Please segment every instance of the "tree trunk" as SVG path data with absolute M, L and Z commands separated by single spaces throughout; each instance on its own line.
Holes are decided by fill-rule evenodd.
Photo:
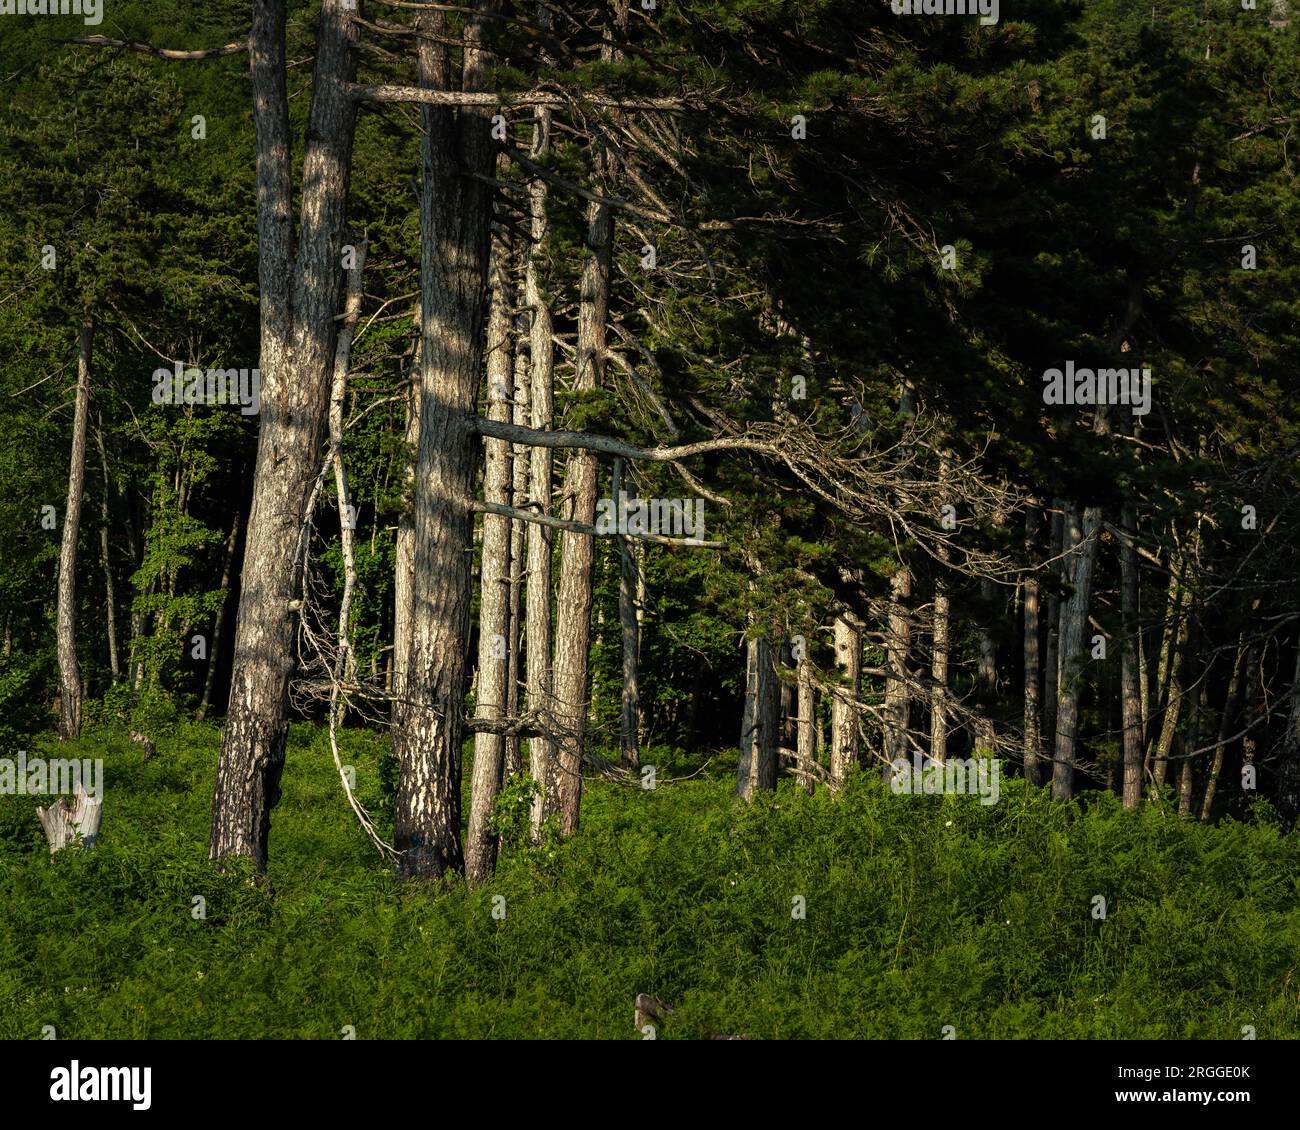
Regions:
M 623 681 L 620 722 L 620 743 L 622 764 L 635 771 L 640 769 L 639 737 L 641 722 L 640 691 L 639 687 L 640 639 L 637 598 L 641 585 L 641 571 L 639 558 L 631 538 L 619 537 L 620 576 L 619 607 L 622 643 Z M 616 506 L 621 486 L 621 460 L 615 462 L 613 496 Z
M 1139 681 L 1140 659 L 1139 640 L 1140 634 L 1139 583 L 1136 544 L 1136 513 L 1133 505 L 1126 505 L 1121 512 L 1122 535 L 1120 544 L 1122 632 L 1121 651 L 1121 686 L 1123 741 L 1123 769 L 1122 802 L 1125 808 L 1137 808 L 1142 796 L 1143 742 L 1144 725 L 1142 714 L 1143 703 Z
M 512 520 L 510 530 L 509 609 L 507 685 L 506 710 L 509 717 L 518 717 L 520 710 L 522 597 L 525 574 L 525 522 Z M 521 347 L 526 337 L 527 324 L 521 317 L 514 341 L 514 374 L 515 388 L 512 419 L 518 426 L 528 426 L 530 422 L 529 362 L 526 349 Z M 529 450 L 525 444 L 515 444 L 511 458 L 512 473 L 511 502 L 516 509 L 526 509 L 529 492 Z M 517 733 L 506 737 L 503 772 L 507 780 L 520 772 L 522 767 L 521 740 Z
M 1057 728 L 1059 665 L 1059 626 L 1061 599 L 1057 586 L 1053 586 L 1048 595 L 1046 611 L 1047 626 L 1043 670 L 1043 743 L 1050 757 L 1054 758 Z M 1068 573 L 1068 560 L 1060 556 L 1066 551 L 1064 501 L 1055 497 L 1049 522 L 1050 534 L 1050 558 L 1057 562 L 1056 569 L 1057 580 L 1063 585 Z
M 107 458 L 103 435 L 101 414 L 96 431 L 96 441 L 101 463 L 102 481 L 100 543 L 101 561 L 105 579 L 106 607 L 106 629 L 112 684 L 118 684 L 121 675 L 117 639 L 115 586 L 109 553 L 109 504 L 110 482 Z
M 771 790 L 775 788 L 777 775 L 777 736 L 779 724 L 779 693 L 771 646 L 766 639 L 749 640 L 747 651 L 747 667 L 750 673 L 747 683 L 746 710 L 747 730 L 742 736 L 742 752 L 737 784 L 737 795 L 751 801 L 758 790 Z
M 831 726 L 832 740 L 830 764 L 830 776 L 835 785 L 842 785 L 849 768 L 860 761 L 860 750 L 858 716 L 854 704 L 860 694 L 862 642 L 861 633 L 844 615 L 836 616 L 833 625 L 833 640 L 836 665 L 841 682 L 831 700 Z
M 909 757 L 910 693 L 908 685 L 911 630 L 907 600 L 911 597 L 911 569 L 903 564 L 891 577 L 886 646 L 886 683 L 884 701 L 885 724 L 885 755 L 888 762 Z
M 950 602 L 946 578 L 938 575 L 935 582 L 935 592 L 933 618 L 931 675 L 934 683 L 931 713 L 930 758 L 940 762 L 946 761 L 948 726 L 947 697 L 948 693 L 950 630 Z
M 489 260 L 491 196 L 480 178 L 490 179 L 494 165 L 490 107 L 461 109 L 423 106 L 423 179 L 421 195 L 421 412 L 414 498 L 414 561 L 411 642 L 393 742 L 400 772 L 394 814 L 394 844 L 403 856 L 399 871 L 410 876 L 439 876 L 463 866 L 461 839 L 461 740 L 472 581 L 473 505 L 478 446 L 474 422 L 483 351 L 484 313 Z M 466 24 L 461 86 L 468 93 L 487 89 L 491 59 L 483 45 L 485 21 L 476 17 Z M 419 42 L 419 81 L 424 88 L 449 89 L 449 60 L 446 46 L 427 37 Z M 441 35 L 443 13 L 422 13 L 417 24 L 432 37 Z
M 1025 778 L 1032 785 L 1039 785 L 1039 765 L 1041 753 L 1040 681 L 1041 677 L 1040 642 L 1039 584 L 1036 573 L 1026 572 L 1023 583 L 1024 589 L 1023 609 L 1024 621 L 1023 648 L 1024 696 L 1023 719 L 1023 757 Z M 1038 507 L 1032 504 L 1026 508 L 1025 527 L 1026 557 L 1031 563 L 1036 557 L 1041 516 Z
M 414 614 L 412 593 L 415 561 L 415 536 L 413 503 L 416 454 L 418 449 L 421 403 L 419 374 L 421 366 L 422 347 L 417 340 L 405 406 L 404 453 L 404 476 L 407 486 L 402 512 L 399 517 L 395 540 L 393 649 L 391 655 L 391 690 L 393 694 L 392 717 L 395 722 L 400 700 L 405 691 L 406 664 L 410 649 L 412 619 Z
M 1281 817 L 1283 833 L 1289 833 L 1295 825 L 1300 812 L 1300 646 L 1298 644 L 1292 683 L 1289 690 L 1288 715 L 1280 753 L 1279 779 L 1276 806 Z
M 525 266 L 525 304 L 529 311 L 530 416 L 533 429 L 552 430 L 553 423 L 554 345 L 550 306 L 541 286 L 542 250 L 548 234 L 548 183 L 538 176 L 529 185 L 530 215 L 529 251 Z M 553 536 L 551 528 L 539 523 L 528 523 L 525 629 L 526 649 L 526 704 L 528 711 L 553 715 L 552 622 L 551 580 L 552 576 Z M 538 787 L 531 809 L 532 834 L 538 838 L 543 821 L 558 809 L 558 762 L 555 743 L 550 736 L 529 739 L 530 772 Z M 553 449 L 537 446 L 529 454 L 529 495 L 531 508 L 540 515 L 549 516 L 552 509 Z M 550 110 L 535 108 L 531 155 L 539 161 L 549 150 Z
M 1217 742 L 1211 767 L 1206 782 L 1200 817 L 1202 823 L 1209 822 L 1225 755 L 1225 750 L 1232 732 L 1232 724 L 1240 705 L 1244 669 L 1250 649 L 1245 642 L 1246 631 L 1243 627 L 1239 634 L 1229 685 L 1221 718 Z
M 292 215 L 292 150 L 285 80 L 285 0 L 256 0 L 249 41 L 257 146 L 262 402 L 258 452 L 242 573 L 244 581 L 237 615 L 231 689 L 213 798 L 209 857 L 246 856 L 265 871 L 271 810 L 278 801 L 283 763 L 288 689 L 293 667 L 295 623 L 291 606 L 299 586 L 298 548 L 307 502 L 317 474 L 329 401 L 341 278 L 340 257 L 355 121 L 355 104 L 346 91 L 356 74 L 355 28 L 342 0 L 323 0 L 319 19 L 313 89 L 303 162 L 302 203 L 296 254 Z
M 1084 508 L 1080 530 L 1077 507 L 1071 506 L 1068 513 L 1069 536 L 1075 559 L 1072 570 L 1073 591 L 1063 605 L 1061 613 L 1057 730 L 1053 771 L 1053 798 L 1066 801 L 1073 796 L 1079 707 L 1086 669 L 1084 638 L 1087 625 L 1093 572 L 1098 546 L 1101 512 L 1100 507 L 1090 506 Z
M 815 790 L 815 772 L 816 760 L 814 727 L 816 710 L 816 697 L 810 661 L 805 658 L 798 662 L 798 697 L 797 748 L 798 764 L 802 777 L 802 787 L 807 795 L 812 796 Z
M 478 673 L 476 718 L 498 721 L 505 719 L 509 668 L 510 518 L 484 513 L 482 523 Z M 488 419 L 507 421 L 511 418 L 511 389 L 514 371 L 511 326 L 514 301 L 512 270 L 514 247 L 509 228 L 504 225 L 494 234 L 491 265 L 492 291 L 487 336 Z M 470 813 L 466 854 L 466 878 L 471 887 L 480 885 L 490 877 L 496 864 L 497 838 L 489 826 L 503 778 L 505 739 L 501 733 L 475 733 Z M 488 438 L 485 442 L 484 498 L 487 502 L 508 505 L 512 475 L 512 448 L 508 441 Z
M 1153 754 L 1153 775 L 1158 789 L 1165 784 L 1169 765 L 1169 757 L 1180 716 L 1183 695 L 1182 674 L 1189 635 L 1193 595 L 1191 572 L 1199 560 L 1200 526 L 1198 521 L 1189 549 L 1178 555 L 1177 566 L 1172 572 L 1169 605 L 1171 618 L 1161 661 L 1161 681 L 1165 688 L 1163 721 Z
M 84 303 L 79 336 L 78 373 L 66 503 L 58 568 L 57 630 L 57 653 L 59 673 L 60 707 L 59 735 L 62 741 L 79 738 L 81 726 L 82 684 L 76 646 L 77 597 L 76 592 L 76 560 L 85 472 L 94 324 L 91 302 L 88 296 Z
M 588 702 L 590 629 L 593 589 L 594 537 L 566 529 L 561 536 L 561 561 L 557 597 L 554 672 L 555 709 L 560 736 L 557 782 L 557 795 L 561 834 L 568 836 L 577 830 L 581 795 L 581 773 Z M 587 208 L 587 252 L 581 280 L 576 367 L 574 387 L 578 394 L 604 385 L 613 224 L 611 207 L 594 201 Z M 594 452 L 576 450 L 569 455 L 566 490 L 572 500 L 571 520 L 590 526 L 594 523 L 597 498 L 597 462 Z
M 202 696 L 196 716 L 197 721 L 203 721 L 209 708 L 220 648 L 223 637 L 227 598 L 240 524 L 241 513 L 237 507 L 225 547 L 221 580 L 222 602 L 216 610 L 212 637 Z
M 1199 747 L 1200 723 L 1201 683 L 1198 683 L 1189 696 L 1189 715 L 1183 743 L 1183 756 L 1180 773 L 1178 814 L 1183 817 L 1189 816 L 1191 812 L 1194 780 L 1192 752 Z

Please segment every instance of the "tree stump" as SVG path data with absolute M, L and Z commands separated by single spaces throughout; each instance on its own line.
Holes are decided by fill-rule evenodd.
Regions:
M 129 735 L 131 742 L 142 745 L 144 752 L 143 761 L 146 762 L 152 758 L 156 753 L 156 748 L 154 744 L 148 736 L 142 733 L 135 731 L 130 731 Z
M 93 847 L 99 831 L 102 817 L 102 800 L 90 798 L 78 781 L 74 800 L 70 802 L 66 797 L 61 797 L 48 809 L 37 807 L 37 814 L 49 843 L 51 854 L 79 841 L 84 847 Z

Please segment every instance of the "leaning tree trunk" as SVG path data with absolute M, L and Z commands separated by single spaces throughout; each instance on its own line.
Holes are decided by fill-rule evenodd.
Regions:
M 860 694 L 862 645 L 861 633 L 842 613 L 833 621 L 833 638 L 835 661 L 840 680 L 831 700 L 831 728 L 832 740 L 830 764 L 831 781 L 837 786 L 842 785 L 849 767 L 858 763 L 860 759 L 859 729 L 856 702 Z
M 485 512 L 482 525 L 478 667 L 476 718 L 500 722 L 505 719 L 509 661 L 509 620 L 511 519 Z M 488 418 L 509 423 L 511 416 L 510 390 L 514 372 L 511 325 L 514 297 L 512 281 L 513 241 L 508 227 L 503 225 L 493 237 L 491 272 L 492 295 L 487 331 Z M 475 733 L 469 826 L 465 862 L 467 883 L 479 886 L 491 876 L 496 864 L 497 838 L 490 826 L 503 775 L 505 739 L 501 733 Z M 489 503 L 508 506 L 512 474 L 512 449 L 509 441 L 490 438 L 485 441 L 484 498 Z
M 483 351 L 482 341 L 490 246 L 491 196 L 483 182 L 490 178 L 495 164 L 490 129 L 491 107 L 461 109 L 423 106 L 423 179 L 421 195 L 421 411 L 414 493 L 414 563 L 410 649 L 393 738 L 399 773 L 394 816 L 394 845 L 402 855 L 399 871 L 410 876 L 439 876 L 462 867 L 460 784 L 465 671 L 472 583 L 473 504 L 478 442 L 474 422 Z M 443 13 L 422 13 L 418 24 L 429 34 L 419 42 L 420 84 L 426 88 L 449 89 L 449 58 L 442 39 Z M 484 22 L 477 18 L 466 25 L 461 88 L 467 92 L 483 92 L 490 77 L 490 54 L 483 48 Z
M 213 797 L 209 857 L 249 856 L 263 872 L 267 862 L 270 812 L 279 799 L 295 631 L 293 612 L 299 581 L 299 543 L 311 489 L 317 474 L 330 393 L 335 340 L 334 323 L 342 281 L 341 248 L 355 124 L 355 104 L 346 91 L 356 72 L 355 26 L 344 0 L 323 0 L 319 20 L 312 97 L 303 162 L 302 203 L 296 255 L 292 216 L 292 152 L 286 76 L 284 0 L 256 0 L 249 40 L 256 131 L 261 322 L 261 425 L 236 624 L 231 690 Z
M 81 721 L 82 683 L 76 647 L 76 559 L 85 471 L 94 322 L 91 302 L 86 298 L 79 334 L 78 373 L 67 494 L 58 570 L 57 630 L 57 655 L 59 672 L 60 708 L 59 734 L 62 741 L 80 737 Z

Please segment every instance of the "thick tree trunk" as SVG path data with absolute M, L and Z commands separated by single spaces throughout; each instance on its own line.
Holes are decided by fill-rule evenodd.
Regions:
M 509 660 L 510 518 L 484 513 L 482 526 L 478 668 L 476 718 L 500 721 L 506 717 Z M 488 419 L 507 421 L 511 418 L 511 389 L 514 371 L 511 325 L 514 302 L 513 277 L 513 240 L 507 226 L 494 233 L 491 266 L 492 292 L 487 334 Z M 475 734 L 469 826 L 466 848 L 466 880 L 472 886 L 480 885 L 491 876 L 496 864 L 497 838 L 491 831 L 490 822 L 503 779 L 505 739 L 500 733 L 480 732 Z M 508 505 L 512 475 L 512 447 L 506 440 L 485 439 L 484 497 L 487 502 Z
M 213 798 L 209 857 L 246 856 L 265 870 L 271 811 L 279 797 L 286 728 L 285 713 L 293 664 L 295 623 L 291 606 L 298 588 L 298 548 L 305 510 L 318 470 L 329 399 L 341 278 L 341 247 L 355 123 L 355 104 L 345 89 L 356 73 L 355 28 L 342 0 L 323 0 L 319 19 L 312 98 L 303 163 L 302 205 L 296 252 L 292 217 L 292 157 L 285 69 L 285 0 L 256 0 L 249 42 L 256 123 L 262 380 L 261 428 L 242 574 L 243 584 L 236 623 L 232 684 Z
M 1053 797 L 1060 800 L 1068 800 L 1073 796 L 1078 722 L 1081 693 L 1085 682 L 1086 661 L 1084 643 L 1089 611 L 1093 571 L 1097 553 L 1101 515 L 1100 507 L 1090 506 L 1084 509 L 1080 528 L 1077 508 L 1071 505 L 1068 514 L 1070 544 L 1073 548 L 1072 591 L 1061 612 L 1057 729 L 1053 771 Z
M 861 632 L 843 614 L 833 621 L 833 641 L 836 666 L 841 681 L 831 701 L 831 728 L 832 740 L 830 764 L 831 781 L 837 786 L 842 784 L 849 768 L 860 761 L 860 749 L 858 715 L 852 703 L 858 699 L 860 693 L 862 644 Z
M 1041 678 L 1040 641 L 1039 582 L 1035 573 L 1026 572 L 1023 583 L 1023 671 L 1024 693 L 1023 722 L 1023 757 L 1025 778 L 1030 784 L 1039 785 L 1039 767 L 1042 745 L 1040 706 L 1040 682 Z M 1037 557 L 1038 539 L 1041 517 L 1038 507 L 1032 504 L 1026 508 L 1025 527 L 1026 559 L 1032 562 Z
M 463 866 L 461 839 L 461 743 L 472 580 L 473 508 L 478 442 L 473 425 L 481 370 L 492 197 L 480 178 L 490 178 L 494 167 L 490 106 L 459 111 L 425 105 L 421 205 L 421 412 L 414 498 L 415 545 L 410 648 L 393 741 L 400 773 L 394 815 L 394 843 L 402 854 L 401 873 L 414 876 L 439 876 Z M 483 46 L 483 20 L 472 18 L 465 28 L 461 88 L 468 93 L 487 89 L 491 58 Z M 449 90 L 449 64 L 445 45 L 421 38 L 419 49 L 420 86 Z M 419 25 L 435 37 L 444 23 L 441 13 L 421 13 Z
M 1125 808 L 1136 808 L 1140 802 L 1142 793 L 1143 732 L 1142 699 L 1139 681 L 1140 657 L 1139 641 L 1140 635 L 1139 583 L 1136 547 L 1136 513 L 1133 505 L 1125 505 L 1121 516 L 1122 536 L 1120 544 L 1122 633 L 1121 650 L 1121 686 L 1123 741 L 1123 769 L 1122 802 Z
M 109 553 L 110 479 L 105 445 L 103 435 L 101 414 L 96 431 L 96 441 L 101 463 L 102 481 L 100 542 L 101 563 L 105 580 L 106 610 L 106 631 L 112 683 L 117 684 L 121 675 L 117 640 L 115 584 Z
M 58 569 L 57 625 L 57 654 L 59 674 L 60 706 L 59 736 L 62 741 L 79 738 L 81 727 L 82 683 L 76 647 L 77 598 L 76 593 L 76 560 L 85 472 L 94 324 L 92 307 L 88 297 L 84 304 L 79 336 L 78 370 L 67 493 Z
M 227 600 L 240 524 L 241 512 L 236 508 L 225 547 L 220 587 L 223 600 L 216 610 L 202 697 L 196 715 L 196 721 L 203 721 L 209 709 L 221 644 L 223 639 Z

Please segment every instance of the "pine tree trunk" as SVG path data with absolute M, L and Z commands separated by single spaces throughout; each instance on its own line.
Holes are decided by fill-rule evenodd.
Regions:
M 1240 705 L 1244 669 L 1247 664 L 1247 656 L 1251 649 L 1245 642 L 1246 631 L 1243 627 L 1239 634 L 1229 685 L 1221 718 L 1217 742 L 1211 767 L 1206 782 L 1200 817 L 1201 823 L 1208 823 L 1212 814 L 1213 804 L 1225 757 L 1225 749 L 1232 731 L 1231 727 Z
M 798 694 L 797 749 L 798 764 L 802 777 L 802 786 L 806 794 L 810 796 L 814 794 L 816 781 L 814 773 L 816 764 L 815 737 L 816 694 L 809 660 L 805 658 L 798 663 Z
M 1199 558 L 1200 529 L 1199 522 L 1192 536 L 1190 549 L 1178 555 L 1177 565 L 1171 576 L 1170 597 L 1171 621 L 1161 662 L 1162 672 L 1161 681 L 1165 688 L 1163 721 L 1153 754 L 1153 774 L 1157 788 L 1165 785 L 1169 764 L 1169 757 L 1180 716 L 1184 694 L 1182 673 L 1190 629 L 1193 595 L 1191 571 Z
M 577 830 L 581 795 L 581 775 L 588 707 L 589 653 L 593 591 L 594 537 L 566 529 L 561 536 L 561 560 L 557 594 L 554 670 L 554 698 L 560 738 L 558 758 L 557 795 L 561 834 L 568 836 Z M 606 324 L 608 312 L 613 230 L 612 210 L 607 204 L 591 202 L 587 211 L 587 251 L 581 281 L 575 385 L 577 393 L 603 387 L 606 358 Z M 573 451 L 569 457 L 565 488 L 572 501 L 571 520 L 590 526 L 594 523 L 597 498 L 597 461 L 593 452 Z
M 60 702 L 59 736 L 62 741 L 79 738 L 81 727 L 82 684 L 76 646 L 77 597 L 76 592 L 76 560 L 85 472 L 94 324 L 92 305 L 86 297 L 79 334 L 78 371 L 67 494 L 58 567 L 57 638 Z
M 529 251 L 525 266 L 525 301 L 529 314 L 529 342 L 531 426 L 539 430 L 553 429 L 554 346 L 550 307 L 541 285 L 542 251 L 548 235 L 548 183 L 539 177 L 529 183 L 530 227 Z M 525 626 L 526 652 L 526 705 L 529 712 L 554 713 L 552 653 L 552 578 L 553 534 L 551 528 L 538 523 L 529 523 L 526 533 L 527 564 Z M 548 736 L 529 739 L 530 773 L 539 787 L 530 810 L 533 838 L 539 835 L 542 822 L 558 809 L 558 761 L 555 741 Z M 551 515 L 553 459 L 551 448 L 532 447 L 529 457 L 529 493 L 531 509 L 542 516 Z M 539 161 L 549 150 L 550 110 L 535 108 L 531 156 Z M 539 9 L 539 19 L 547 14 Z
M 640 637 L 637 604 L 637 595 L 641 587 L 640 562 L 631 538 L 619 537 L 620 574 L 619 605 L 622 645 L 623 683 L 620 723 L 621 761 L 632 770 L 639 770 L 640 762 L 639 736 L 641 721 L 639 678 L 640 656 Z M 613 496 L 617 503 L 621 486 L 621 461 L 616 461 Z
M 1199 682 L 1189 696 L 1189 715 L 1184 738 L 1179 782 L 1179 797 L 1178 814 L 1183 817 L 1189 816 L 1191 812 L 1194 780 L 1192 752 L 1199 747 L 1200 721 L 1201 684 Z
M 105 579 L 106 609 L 106 632 L 112 681 L 115 686 L 121 677 L 117 638 L 115 585 L 109 552 L 110 481 L 106 451 L 103 435 L 101 413 L 96 430 L 96 441 L 101 463 L 102 481 L 100 542 L 101 562 Z
M 525 526 L 529 524 L 514 519 L 511 523 L 510 542 L 508 657 L 506 710 L 509 717 L 518 717 L 520 709 L 522 598 L 525 575 Z M 527 323 L 521 317 L 514 341 L 514 372 L 515 392 L 511 415 L 516 426 L 530 426 L 529 360 L 526 349 L 522 347 L 527 335 Z M 518 509 L 526 509 L 529 493 L 529 450 L 525 444 L 515 444 L 512 451 L 511 462 L 512 469 L 511 504 Z M 503 773 L 506 780 L 520 773 L 522 767 L 521 740 L 517 733 L 506 737 Z M 517 288 L 522 298 L 522 270 Z
M 1023 719 L 1023 758 L 1025 779 L 1032 785 L 1039 785 L 1039 766 L 1041 751 L 1040 683 L 1041 679 L 1040 642 L 1039 584 L 1036 573 L 1026 572 L 1023 582 L 1023 610 L 1024 622 L 1023 645 L 1024 698 Z M 1041 517 L 1038 507 L 1031 504 L 1026 508 L 1025 527 L 1026 559 L 1033 562 L 1037 555 L 1037 546 Z
M 1053 798 L 1067 800 L 1073 797 L 1077 733 L 1081 693 L 1085 682 L 1086 665 L 1084 643 L 1101 520 L 1101 508 L 1092 505 L 1084 509 L 1080 528 L 1077 507 L 1071 506 L 1068 511 L 1069 537 L 1074 559 L 1071 575 L 1073 589 L 1061 612 L 1057 729 L 1053 771 Z
M 1057 728 L 1059 669 L 1059 628 L 1061 597 L 1057 587 L 1053 586 L 1048 595 L 1046 607 L 1046 639 L 1043 667 L 1043 720 L 1042 725 L 1043 745 L 1049 757 L 1054 758 Z M 1049 521 L 1050 537 L 1050 560 L 1057 561 L 1056 574 L 1058 583 L 1063 586 L 1068 572 L 1068 560 L 1061 557 L 1067 547 L 1065 541 L 1065 501 L 1054 497 Z
M 395 540 L 393 633 L 393 647 L 390 660 L 391 670 L 390 689 L 393 694 L 392 716 L 395 721 L 399 701 L 404 693 L 406 664 L 410 649 L 411 627 L 414 613 L 412 592 L 415 558 L 414 506 L 404 505 L 399 517 Z M 405 407 L 404 452 L 404 478 L 407 486 L 406 499 L 413 500 L 416 453 L 418 449 L 421 402 L 419 374 L 420 370 L 421 345 L 416 343 Z
M 506 717 L 509 658 L 510 551 L 511 519 L 498 515 L 484 513 L 482 521 L 478 671 L 476 718 L 500 721 Z M 514 250 L 511 233 L 504 224 L 493 236 L 491 272 L 492 293 L 487 333 L 488 418 L 508 423 L 511 416 L 511 390 L 514 372 L 511 325 L 514 300 L 512 269 Z M 466 879 L 471 887 L 480 885 L 490 877 L 496 864 L 497 838 L 491 831 L 490 822 L 503 779 L 505 740 L 501 733 L 475 733 L 469 826 L 466 847 Z M 484 498 L 489 503 L 508 505 L 512 475 L 512 447 L 508 441 L 490 438 L 485 441 Z
M 1141 628 L 1139 602 L 1139 583 L 1136 546 L 1136 513 L 1133 505 L 1126 505 L 1121 512 L 1122 536 L 1120 544 L 1122 633 L 1121 652 L 1121 686 L 1123 741 L 1123 769 L 1122 802 L 1125 808 L 1137 808 L 1142 796 L 1143 742 L 1144 725 L 1142 714 L 1143 703 L 1139 681 L 1140 659 L 1139 641 Z
M 933 617 L 931 674 L 934 683 L 931 710 L 930 758 L 940 762 L 946 761 L 948 726 L 948 710 L 947 706 L 950 633 L 950 603 L 946 578 L 940 576 L 936 578 Z
M 749 640 L 747 652 L 747 667 L 751 675 L 747 681 L 746 716 L 747 727 L 742 736 L 740 767 L 738 771 L 737 795 L 751 801 L 758 790 L 773 790 L 776 786 L 778 762 L 777 741 L 779 722 L 779 681 L 775 671 L 772 649 L 767 639 Z
M 292 154 L 285 66 L 285 0 L 256 0 L 249 42 L 256 123 L 261 339 L 262 408 L 257 460 L 242 572 L 245 579 L 237 616 L 231 690 L 212 805 L 209 857 L 249 856 L 265 871 L 271 810 L 279 799 L 286 729 L 285 713 L 293 664 L 295 623 L 291 606 L 298 590 L 298 544 L 312 485 L 317 475 L 328 406 L 335 341 L 334 324 L 341 286 L 340 256 L 355 123 L 355 104 L 346 91 L 356 72 L 355 28 L 342 0 L 323 0 L 319 20 L 312 99 L 303 162 L 302 212 L 294 254 Z
M 892 762 L 909 757 L 910 693 L 908 684 L 911 631 L 907 602 L 911 595 L 912 571 L 905 565 L 896 571 L 891 579 L 886 648 L 886 683 L 884 700 L 886 761 Z
M 399 871 L 409 876 L 439 876 L 463 866 L 461 838 L 461 744 L 472 581 L 473 507 L 478 448 L 474 422 L 481 366 L 489 259 L 491 196 L 480 178 L 490 178 L 494 167 L 490 107 L 461 109 L 423 106 L 423 173 L 421 197 L 421 411 L 414 497 L 414 561 L 411 640 L 393 742 L 400 773 L 394 812 L 394 845 L 403 855 Z M 481 17 L 466 23 L 461 88 L 467 92 L 483 91 L 490 80 L 490 55 L 482 46 L 485 33 Z M 419 44 L 419 81 L 425 88 L 450 89 L 447 46 L 426 37 Z M 417 24 L 436 37 L 444 25 L 441 13 L 421 13 Z
M 861 632 L 842 614 L 833 621 L 833 640 L 836 665 L 840 683 L 831 700 L 831 726 L 832 740 L 830 764 L 831 781 L 837 786 L 842 785 L 849 768 L 860 761 L 860 749 L 858 715 L 853 704 L 860 694 L 862 642 Z

